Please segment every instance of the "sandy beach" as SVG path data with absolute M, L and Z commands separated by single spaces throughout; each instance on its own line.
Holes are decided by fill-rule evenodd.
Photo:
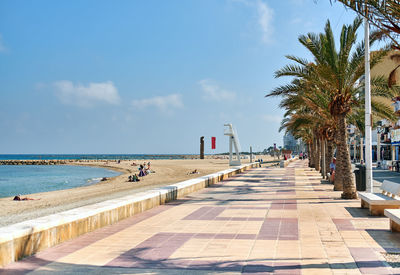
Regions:
M 76 161 L 71 164 L 76 165 L 80 165 L 102 167 L 119 171 L 123 174 L 114 178 L 91 185 L 77 188 L 49 192 L 30 194 L 28 197 L 41 200 L 23 201 L 13 201 L 12 197 L 0 198 L 0 226 L 3 226 L 23 221 L 68 210 L 74 208 L 124 196 L 151 189 L 156 187 L 163 186 L 209 174 L 229 168 L 229 164 L 227 159 L 186 159 L 184 160 L 138 160 L 122 161 L 119 164 L 113 161 L 83 162 Z M 138 173 L 138 166 L 132 166 L 132 162 L 139 164 L 151 161 L 151 170 L 156 171 L 144 177 L 140 182 L 128 182 L 128 176 L 134 173 Z M 257 158 L 263 158 L 263 160 L 273 160 L 268 156 L 257 156 Z M 197 174 L 190 174 L 195 168 L 199 173 Z M 241 163 L 249 163 L 249 160 L 244 159 Z

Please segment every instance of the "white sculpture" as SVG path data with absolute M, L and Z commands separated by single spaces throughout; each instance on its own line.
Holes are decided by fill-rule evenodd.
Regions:
M 229 136 L 229 162 L 230 166 L 237 166 L 241 165 L 240 154 L 241 149 L 240 146 L 238 138 L 236 132 L 233 127 L 232 124 L 225 124 L 226 127 L 223 134 Z M 232 148 L 234 145 L 236 158 L 234 160 Z

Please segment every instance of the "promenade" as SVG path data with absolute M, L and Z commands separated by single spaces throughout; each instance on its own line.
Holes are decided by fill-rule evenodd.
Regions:
M 400 269 L 389 267 L 382 253 L 400 253 L 400 234 L 390 232 L 388 219 L 384 217 L 370 217 L 366 209 L 361 209 L 359 200 L 340 200 L 340 192 L 332 192 L 333 186 L 329 184 L 322 184 L 318 173 L 307 167 L 306 161 L 297 161 L 284 168 L 261 168 L 253 169 L 184 198 L 155 208 L 118 223 L 87 234 L 6 266 L 0 274 L 51 274 L 55 273 L 72 274 L 227 274 L 400 274 Z

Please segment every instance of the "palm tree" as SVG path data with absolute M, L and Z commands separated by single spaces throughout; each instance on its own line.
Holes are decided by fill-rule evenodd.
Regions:
M 398 0 L 336 0 L 339 2 L 350 8 L 355 11 L 358 15 L 366 17 L 370 23 L 380 30 L 380 34 L 390 39 L 393 43 L 394 48 L 400 49 L 400 1 Z
M 347 145 L 347 120 L 353 109 L 361 105 L 359 99 L 362 95 L 360 90 L 364 84 L 359 80 L 363 76 L 364 70 L 364 43 L 356 43 L 357 38 L 356 33 L 362 22 L 361 18 L 356 18 L 352 24 L 343 26 L 341 31 L 340 40 L 340 47 L 339 51 L 336 50 L 334 37 L 329 20 L 326 22 L 324 33 L 317 34 L 311 33 L 299 36 L 299 42 L 309 50 L 315 60 L 312 63 L 304 59 L 292 56 L 288 56 L 287 58 L 296 62 L 296 65 L 288 65 L 275 73 L 275 77 L 292 76 L 312 84 L 316 88 L 312 90 L 319 98 L 326 99 L 328 103 L 326 111 L 331 115 L 329 123 L 335 125 L 336 129 L 334 133 L 337 150 L 337 176 L 335 179 L 335 185 L 343 188 L 342 198 L 349 199 L 357 198 L 357 195 L 352 175 L 349 151 Z M 371 68 L 387 54 L 387 48 L 375 54 L 371 58 Z M 371 39 L 371 44 L 376 40 L 376 36 Z M 382 87 L 378 87 L 377 91 L 381 91 Z
M 397 70 L 400 66 L 400 64 L 399 64 L 390 72 L 388 82 L 389 87 L 396 85 L 398 80 L 396 76 Z M 400 54 L 396 53 L 390 56 L 391 61 L 392 60 L 397 63 L 400 63 Z
M 328 94 L 318 90 L 318 87 L 309 81 L 305 80 L 294 79 L 291 84 L 279 86 L 266 96 L 285 96 L 279 107 L 286 109 L 285 118 L 282 122 L 280 130 L 286 129 L 286 131 L 290 131 L 294 136 L 298 136 L 307 141 L 308 146 L 310 155 L 310 167 L 314 167 L 317 171 L 321 170 L 323 177 L 327 177 L 327 169 L 333 151 L 325 150 L 326 140 L 331 145 L 332 137 L 335 127 L 328 109 L 329 99 Z M 321 158 L 326 160 L 321 162 L 322 166 L 319 166 Z M 308 131 L 303 131 L 306 127 Z M 307 133 L 307 136 L 301 136 Z

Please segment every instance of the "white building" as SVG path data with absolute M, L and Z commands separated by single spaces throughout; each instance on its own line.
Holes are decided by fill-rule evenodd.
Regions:
M 292 134 L 288 132 L 288 133 L 285 134 L 283 138 L 283 145 L 284 149 L 291 150 L 292 152 L 297 153 L 299 149 L 299 144 L 298 140 L 294 138 Z

